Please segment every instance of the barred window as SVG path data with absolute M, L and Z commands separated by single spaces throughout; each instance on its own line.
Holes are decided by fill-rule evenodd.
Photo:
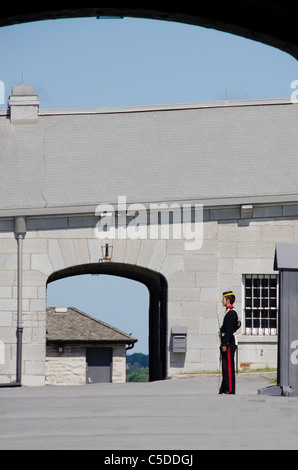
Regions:
M 278 303 L 278 275 L 244 275 L 244 322 L 245 334 L 250 335 L 277 335 Z

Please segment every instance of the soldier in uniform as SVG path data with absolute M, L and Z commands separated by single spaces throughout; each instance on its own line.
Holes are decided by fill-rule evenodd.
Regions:
M 234 308 L 235 296 L 231 290 L 223 293 L 222 305 L 226 308 L 224 319 L 220 331 L 220 338 L 221 346 L 220 344 L 222 367 L 222 382 L 219 393 L 222 394 L 235 394 L 235 358 L 236 346 L 234 334 L 240 326 L 237 313 Z

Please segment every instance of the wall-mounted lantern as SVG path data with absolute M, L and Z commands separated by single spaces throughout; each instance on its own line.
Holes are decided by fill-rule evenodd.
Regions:
M 105 243 L 101 248 L 102 252 L 102 256 L 100 260 L 98 261 L 101 263 L 109 263 L 112 261 L 113 247 L 114 246 L 107 244 L 109 243 Z

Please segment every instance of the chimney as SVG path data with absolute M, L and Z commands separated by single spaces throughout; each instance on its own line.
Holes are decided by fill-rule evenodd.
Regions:
M 12 94 L 9 98 L 8 104 L 10 111 L 10 120 L 12 124 L 19 123 L 32 123 L 38 121 L 38 114 L 40 102 L 37 95 L 34 94 L 34 87 L 30 85 L 20 85 L 12 87 Z

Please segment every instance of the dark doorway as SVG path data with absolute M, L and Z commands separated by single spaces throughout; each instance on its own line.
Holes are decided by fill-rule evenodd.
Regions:
M 86 355 L 87 365 L 86 382 L 87 384 L 108 383 L 112 383 L 112 370 L 113 352 L 112 348 L 86 348 Z
M 95 263 L 71 267 L 61 271 L 53 273 L 49 278 L 47 284 L 69 277 L 82 275 L 97 274 L 102 274 L 122 277 L 142 283 L 148 288 L 149 294 L 149 381 L 165 380 L 167 376 L 167 315 L 168 293 L 168 286 L 165 277 L 159 273 L 143 267 L 121 263 Z

